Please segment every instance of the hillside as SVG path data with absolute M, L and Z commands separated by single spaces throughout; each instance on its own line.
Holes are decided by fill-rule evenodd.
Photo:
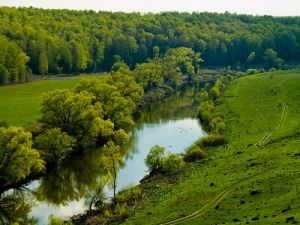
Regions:
M 223 95 L 217 102 L 217 111 L 224 115 L 227 123 L 226 135 L 229 142 L 228 146 L 209 149 L 209 156 L 206 160 L 188 165 L 185 173 L 176 180 L 158 176 L 149 178 L 140 185 L 145 193 L 143 200 L 134 209 L 131 216 L 124 224 L 229 224 L 280 224 L 300 222 L 300 153 L 299 128 L 300 106 L 299 102 L 300 70 L 292 70 L 261 74 L 243 77 L 236 80 L 227 88 Z

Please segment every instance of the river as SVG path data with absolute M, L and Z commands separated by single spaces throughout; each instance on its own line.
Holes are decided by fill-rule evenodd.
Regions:
M 184 150 L 200 137 L 205 134 L 196 118 L 197 108 L 199 104 L 196 100 L 199 92 L 197 87 L 189 87 L 161 101 L 156 102 L 140 110 L 135 117 L 136 124 L 131 133 L 130 143 L 126 146 L 125 162 L 118 174 L 118 191 L 130 185 L 136 185 L 148 172 L 144 160 L 151 147 L 157 144 L 162 146 L 171 152 L 184 153 Z M 29 184 L 23 194 L 26 204 L 28 208 L 26 216 L 33 217 L 38 220 L 38 225 L 46 225 L 50 214 L 58 217 L 65 218 L 85 211 L 84 198 L 91 188 L 105 173 L 104 169 L 99 165 L 99 155 L 102 150 L 95 150 L 86 152 L 86 154 L 74 157 L 64 164 L 64 166 L 57 171 Z M 107 195 L 112 195 L 109 190 Z

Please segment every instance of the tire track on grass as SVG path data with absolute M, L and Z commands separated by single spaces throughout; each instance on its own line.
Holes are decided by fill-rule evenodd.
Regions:
M 256 177 L 270 173 L 273 170 L 269 170 L 264 173 L 260 173 L 238 181 L 239 182 L 236 182 L 227 188 L 222 191 L 213 198 L 206 204 L 204 205 L 198 210 L 186 216 L 160 224 L 161 225 L 175 225 L 181 222 L 186 222 L 193 219 L 197 218 L 203 215 L 209 211 L 211 209 L 217 206 L 233 189 L 244 182 L 245 182 Z
M 283 106 L 282 115 L 280 120 L 278 126 L 272 131 L 267 132 L 255 145 L 257 147 L 264 147 L 264 145 L 272 135 L 273 132 L 283 128 L 287 117 L 288 111 L 288 106 L 284 101 Z

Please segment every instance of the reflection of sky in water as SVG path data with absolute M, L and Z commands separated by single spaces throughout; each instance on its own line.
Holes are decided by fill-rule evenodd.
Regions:
M 33 213 L 29 214 L 39 219 L 39 224 L 44 225 L 48 224 L 48 215 L 52 214 L 63 219 L 68 217 L 74 215 L 81 213 L 84 209 L 84 201 L 83 199 L 79 201 L 73 201 L 69 203 L 69 204 L 65 206 L 61 205 L 57 206 L 48 205 L 47 203 L 37 203 L 37 206 L 32 208 L 32 212 Z
M 120 170 L 118 183 L 119 185 L 119 191 L 123 187 L 129 184 L 136 184 L 144 177 L 147 172 L 147 168 L 144 161 L 150 149 L 156 144 L 158 144 L 164 147 L 171 152 L 182 152 L 196 140 L 204 134 L 199 125 L 197 119 L 184 119 L 180 120 L 173 120 L 159 123 L 155 124 L 144 124 L 144 126 L 135 133 L 135 139 L 134 148 L 138 149 L 138 154 L 133 155 L 133 158 L 127 160 L 125 167 Z
M 191 145 L 197 139 L 204 134 L 199 125 L 198 120 L 189 118 L 181 119 L 166 120 L 155 123 L 146 123 L 134 131 L 133 144 L 133 148 L 138 151 L 129 158 L 127 159 L 126 166 L 120 170 L 118 177 L 118 191 L 125 187 L 132 184 L 137 184 L 147 173 L 147 168 L 143 161 L 150 150 L 156 143 L 164 147 L 171 152 L 184 152 L 184 149 Z M 39 224 L 43 225 L 47 224 L 49 213 L 62 218 L 81 213 L 84 209 L 84 200 L 82 199 L 78 201 L 73 201 L 66 205 L 55 206 L 42 202 L 41 203 L 37 202 L 35 206 L 33 207 L 30 215 L 39 218 Z M 33 189 L 38 186 L 38 182 L 32 182 L 28 188 Z M 111 195 L 110 190 L 108 195 Z

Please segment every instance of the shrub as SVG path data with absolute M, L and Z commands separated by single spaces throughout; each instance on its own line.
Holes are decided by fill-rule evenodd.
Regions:
M 158 145 L 156 145 L 150 149 L 150 151 L 145 160 L 145 162 L 147 166 L 150 170 L 151 171 L 158 170 L 162 168 L 162 159 L 165 153 L 165 148 L 162 147 Z
M 226 140 L 224 136 L 219 134 L 210 134 L 207 136 L 203 137 L 196 142 L 196 145 L 200 146 L 203 149 L 209 147 L 214 147 L 222 145 L 226 143 Z
M 128 208 L 127 203 L 123 203 L 121 204 L 117 204 L 117 205 L 115 209 L 115 214 L 119 217 L 121 218 L 125 218 L 128 214 Z
M 275 72 L 276 70 L 277 69 L 273 67 L 269 69 L 268 72 Z
M 215 116 L 217 117 L 212 118 L 209 123 L 210 130 L 214 133 L 216 133 L 220 134 L 224 133 L 225 129 L 225 123 L 223 118 L 219 116 Z
M 203 89 L 200 93 L 200 94 L 199 98 L 200 102 L 205 102 L 210 100 L 210 98 L 208 92 L 204 90 Z
M 216 87 L 214 86 L 210 91 L 210 95 L 212 96 L 213 100 L 214 100 L 220 96 L 220 90 Z
M 195 144 L 192 145 L 192 146 L 187 149 L 186 154 L 185 153 L 183 160 L 184 158 L 184 161 L 188 162 L 192 162 L 203 159 L 204 157 L 205 159 L 205 153 L 200 147 Z
M 48 225 L 73 225 L 73 224 L 70 220 L 66 221 L 63 221 L 62 219 L 55 217 L 52 215 L 51 216 L 50 214 L 49 219 Z
M 137 186 L 135 187 L 133 187 L 125 189 L 118 193 L 116 200 L 119 202 L 133 202 L 140 198 L 142 194 L 141 189 Z
M 182 171 L 185 165 L 185 164 L 182 158 L 179 154 L 174 153 L 170 153 L 170 154 L 163 158 L 162 170 L 164 173 L 171 174 L 176 174 Z
M 201 121 L 208 123 L 212 116 L 212 112 L 214 108 L 213 102 L 211 101 L 204 101 L 206 102 L 201 102 L 201 103 L 198 109 L 198 116 Z
M 249 75 L 257 74 L 258 72 L 258 70 L 256 69 L 251 68 L 249 69 L 245 72 Z

